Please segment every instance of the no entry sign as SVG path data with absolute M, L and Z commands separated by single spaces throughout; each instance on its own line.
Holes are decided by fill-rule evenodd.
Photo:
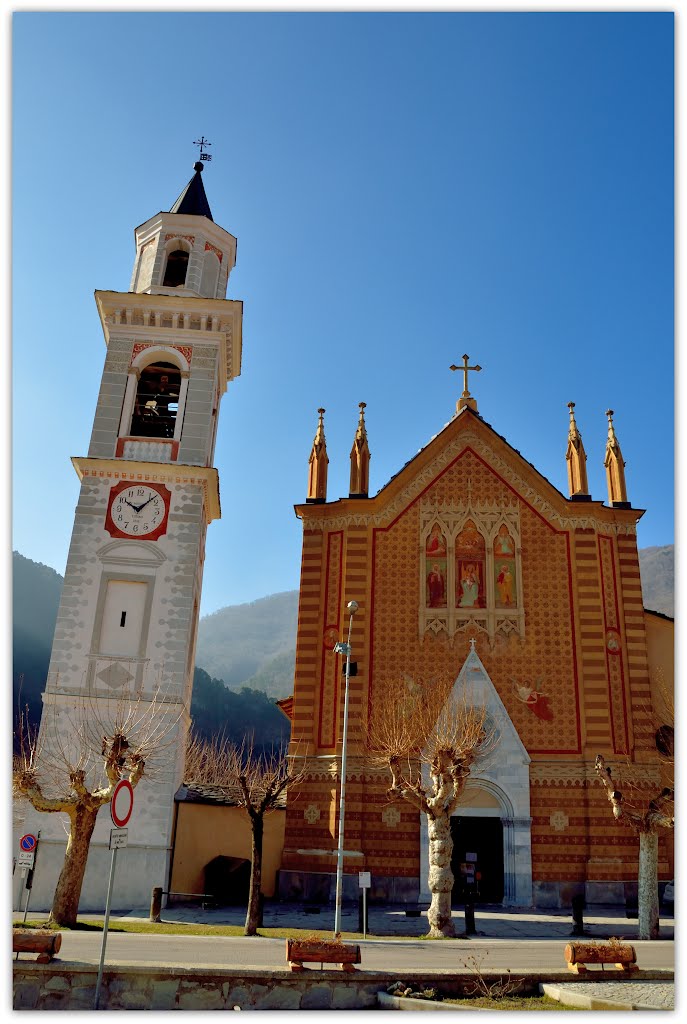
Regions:
M 115 787 L 110 804 L 110 811 L 113 824 L 118 828 L 122 828 L 127 825 L 131 815 L 133 807 L 133 788 L 131 784 L 128 780 L 120 780 Z

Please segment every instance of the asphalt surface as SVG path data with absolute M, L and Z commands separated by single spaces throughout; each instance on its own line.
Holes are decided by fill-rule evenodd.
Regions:
M 572 941 L 572 916 L 561 911 L 519 910 L 500 907 L 478 907 L 475 916 L 476 935 L 449 941 L 421 940 L 428 930 L 426 909 L 417 916 L 407 916 L 405 907 L 369 907 L 369 938 L 360 941 L 363 967 L 374 970 L 433 969 L 460 969 L 468 957 L 476 957 L 484 968 L 523 970 L 554 970 L 565 968 L 564 945 Z M 285 940 L 262 937 L 240 937 L 131 934 L 109 931 L 107 943 L 107 962 L 175 963 L 188 966 L 284 968 L 285 962 Z M 637 918 L 629 918 L 618 907 L 593 907 L 585 916 L 585 942 L 615 937 L 634 944 L 640 969 L 674 969 L 673 918 L 661 920 L 661 939 L 650 942 L 637 941 Z M 264 913 L 264 927 L 293 928 L 322 931 L 333 930 L 334 906 L 323 906 L 316 915 L 300 905 L 267 902 Z M 244 925 L 245 911 L 241 908 L 202 909 L 198 906 L 176 906 L 162 909 L 162 922 Z M 101 934 L 64 931 L 60 959 L 87 962 L 100 961 Z M 358 908 L 343 906 L 342 931 L 353 932 L 358 930 Z M 138 908 L 123 914 L 112 914 L 110 921 L 149 920 L 149 909 Z M 454 916 L 457 935 L 465 934 L 464 914 L 456 909 Z M 95 915 L 79 915 L 85 921 Z M 43 915 L 29 913 L 35 920 Z
M 372 907 L 369 914 L 369 938 L 355 940 L 361 947 L 361 970 L 397 972 L 402 979 L 403 971 L 459 971 L 478 967 L 480 971 L 507 970 L 533 973 L 562 972 L 564 1000 L 575 998 L 589 1009 L 671 1009 L 675 1006 L 673 981 L 625 980 L 608 971 L 597 980 L 577 984 L 566 971 L 565 945 L 574 941 L 572 916 L 561 911 L 518 910 L 499 907 L 478 907 L 475 916 L 476 933 L 466 937 L 463 912 L 453 911 L 458 939 L 445 941 L 432 941 L 419 938 L 428 931 L 426 912 L 407 917 L 405 907 Z M 134 934 L 109 931 L 105 963 L 110 966 L 141 963 L 166 967 L 285 970 L 286 966 L 285 938 Z M 645 971 L 674 970 L 674 919 L 661 918 L 661 940 L 637 941 L 637 918 L 629 918 L 618 907 L 593 907 L 585 915 L 585 935 L 577 941 L 592 941 L 615 937 L 634 944 L 639 968 Z M 299 905 L 267 903 L 264 914 L 264 926 L 325 931 L 333 929 L 334 907 L 324 905 L 317 914 Z M 162 922 L 243 925 L 245 912 L 242 908 L 203 909 L 197 906 L 176 906 L 162 909 Z M 59 961 L 99 964 L 102 933 L 63 930 Z M 350 933 L 358 930 L 358 913 L 356 907 L 343 907 L 342 930 Z M 149 920 L 147 907 L 111 915 L 111 925 L 118 921 Z M 102 915 L 79 915 L 83 921 Z M 32 919 L 48 916 L 29 913 Z M 15 922 L 23 916 L 15 913 Z

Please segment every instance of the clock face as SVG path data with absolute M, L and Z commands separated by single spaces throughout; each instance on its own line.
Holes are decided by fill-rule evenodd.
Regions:
M 166 532 L 170 493 L 168 489 L 161 485 L 153 486 L 135 482 L 123 482 L 112 489 L 106 519 L 106 528 L 111 536 L 153 540 Z

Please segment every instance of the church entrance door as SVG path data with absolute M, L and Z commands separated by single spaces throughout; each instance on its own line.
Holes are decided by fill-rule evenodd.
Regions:
M 451 866 L 455 881 L 452 893 L 452 902 L 456 904 L 464 902 L 464 890 L 465 880 L 470 878 L 469 871 L 474 866 L 478 893 L 477 903 L 502 903 L 504 896 L 503 826 L 499 816 L 454 816 L 451 820 L 451 832 L 454 845 Z M 471 855 L 476 855 L 475 861 Z

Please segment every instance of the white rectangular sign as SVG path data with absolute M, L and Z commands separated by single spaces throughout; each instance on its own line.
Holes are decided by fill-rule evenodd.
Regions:
M 359 872 L 359 888 L 371 888 L 371 872 L 367 871 Z
M 28 851 L 20 850 L 18 856 L 17 862 L 19 866 L 33 868 L 34 864 L 34 851 Z
M 109 849 L 115 849 L 127 847 L 128 839 L 128 828 L 115 828 L 110 831 L 110 840 Z

